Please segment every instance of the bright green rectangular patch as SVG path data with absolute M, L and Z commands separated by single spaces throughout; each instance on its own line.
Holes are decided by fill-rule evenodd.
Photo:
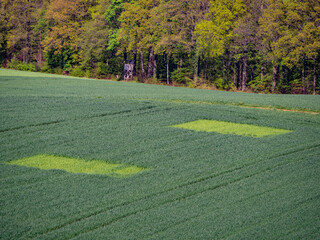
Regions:
M 232 134 L 245 136 L 258 137 L 271 136 L 283 134 L 288 133 L 293 131 L 289 130 L 275 128 L 253 125 L 236 123 L 220 121 L 212 120 L 197 120 L 195 121 L 189 122 L 181 124 L 171 126 L 171 127 L 188 129 L 190 130 L 206 132 L 214 132 L 222 134 Z
M 29 157 L 9 162 L 8 164 L 36 168 L 44 170 L 58 169 L 73 173 L 95 174 L 106 175 L 117 177 L 126 177 L 142 172 L 148 169 L 140 167 L 134 166 L 121 164 L 109 163 L 102 161 L 97 160 L 87 161 L 79 159 L 48 155 L 37 155 L 35 156 Z

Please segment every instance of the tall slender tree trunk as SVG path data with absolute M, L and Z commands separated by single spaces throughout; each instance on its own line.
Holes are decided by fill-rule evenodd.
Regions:
M 126 65 L 127 57 L 127 53 L 126 48 L 123 53 L 123 66 L 124 66 L 122 75 L 121 79 L 126 80 Z
M 127 59 L 127 53 L 126 48 L 123 53 L 123 57 L 124 65 L 126 63 Z
M 246 54 L 243 58 L 243 70 L 242 75 L 241 90 L 244 91 L 246 90 L 247 78 L 248 78 L 247 69 L 247 57 Z
M 222 74 L 222 79 L 225 80 L 226 78 L 226 66 L 224 58 L 222 60 L 222 65 L 221 63 L 222 67 L 222 72 L 221 70 Z
M 237 71 L 236 62 L 233 63 L 233 68 L 232 81 L 234 84 L 234 86 L 237 86 L 237 74 L 236 69 Z
M 197 78 L 199 78 L 200 74 L 200 56 L 198 56 L 197 59 Z
M 239 64 L 237 79 L 237 89 L 241 90 L 242 76 L 243 76 L 242 72 L 243 66 L 242 61 L 239 60 L 238 64 Z
M 317 94 L 316 93 L 316 79 L 317 81 L 316 70 L 317 70 L 316 67 L 316 58 L 314 58 L 314 71 L 313 76 L 314 74 L 313 79 L 313 95 Z
M 208 62 L 207 60 L 204 60 L 204 77 L 206 83 L 207 81 L 207 76 Z
M 43 55 L 41 43 L 42 39 L 42 33 L 40 32 L 39 42 L 38 47 L 38 52 L 37 61 L 40 67 L 41 65 L 42 67 L 43 59 Z
M 263 81 L 264 75 L 264 68 L 262 64 L 261 65 L 261 70 L 260 77 L 261 83 Z
M 226 52 L 225 57 L 226 60 L 225 61 L 224 78 L 223 76 L 224 80 L 228 81 L 230 76 L 230 71 L 231 61 L 230 52 Z
M 302 77 L 302 91 L 304 95 L 306 93 L 306 89 L 305 76 L 305 56 L 303 56 L 302 71 L 301 73 Z
M 274 61 L 273 64 L 273 70 L 272 85 L 272 93 L 276 92 L 275 91 L 277 79 L 278 71 L 278 67 L 276 63 Z
M 153 64 L 153 78 L 157 78 L 157 55 L 154 55 Z
M 144 78 L 145 76 L 144 61 L 143 51 L 141 47 L 140 52 L 140 57 L 141 71 L 141 77 Z
M 171 55 L 167 54 L 167 84 L 169 85 L 170 84 L 169 71 L 170 56 Z
M 133 76 L 136 76 L 137 74 L 137 51 L 135 50 L 133 54 L 133 66 L 134 64 L 133 69 Z
M 199 62 L 200 58 L 199 58 L 198 54 L 194 53 L 193 59 L 194 75 L 194 81 L 196 82 L 198 80 L 199 72 Z
M 153 47 L 150 47 L 149 50 L 148 64 L 148 68 L 147 77 L 150 78 L 153 76 L 153 68 L 154 60 Z
M 24 28 L 24 30 L 27 32 L 25 42 L 25 46 L 23 52 L 23 61 L 24 63 L 28 63 L 30 62 L 31 50 L 31 24 L 30 20 L 29 20 L 25 23 Z M 30 5 L 30 3 L 28 1 L 25 6 L 26 6 L 27 10 L 25 12 L 25 19 L 29 19 L 29 15 L 29 11 L 28 8 Z
M 29 63 L 30 59 L 30 51 L 31 47 L 30 42 L 31 41 L 30 38 L 30 34 L 28 31 L 25 45 L 25 48 L 23 52 L 23 62 L 25 63 Z

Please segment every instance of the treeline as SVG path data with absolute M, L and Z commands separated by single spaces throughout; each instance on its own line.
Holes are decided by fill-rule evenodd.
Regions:
M 123 78 L 124 64 L 129 63 L 133 66 L 133 78 L 139 81 L 186 85 L 190 87 L 214 87 L 220 89 L 262 92 L 319 94 L 320 12 L 320 0 L 314 0 L 174 0 L 0 0 L 0 62 L 3 67 L 32 71 L 70 74 L 74 76 L 81 76 L 101 78 Z

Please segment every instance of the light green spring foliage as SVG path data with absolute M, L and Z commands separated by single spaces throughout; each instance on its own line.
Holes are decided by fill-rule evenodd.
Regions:
M 177 128 L 181 128 L 198 131 L 209 132 L 214 132 L 222 134 L 232 134 L 245 136 L 256 137 L 272 136 L 292 132 L 291 130 L 280 129 L 268 127 L 245 124 L 234 123 L 221 121 L 211 120 L 198 120 L 190 122 L 171 126 Z
M 108 163 L 106 162 L 97 160 L 87 161 L 79 159 L 63 157 L 59 156 L 47 155 L 37 155 L 35 156 L 29 157 L 9 162 L 9 164 L 14 165 L 37 168 L 44 170 L 48 170 L 57 169 L 66 171 L 72 173 L 96 174 L 103 175 L 107 175 L 117 177 L 128 177 L 146 170 L 145 168 L 134 166 L 127 166 L 123 164 Z
M 269 6 L 264 12 L 259 21 L 260 25 L 259 34 L 261 37 L 263 45 L 268 49 L 268 57 L 273 61 L 278 61 L 282 59 L 284 64 L 291 68 L 298 65 L 301 60 L 306 57 L 313 60 L 317 55 L 318 50 L 320 46 L 320 29 L 317 23 L 319 22 L 320 6 L 320 1 L 301 0 L 297 1 L 293 0 L 280 1 L 274 0 L 269 0 Z
M 217 56 L 222 55 L 224 51 L 226 46 L 233 35 L 232 29 L 233 30 L 237 23 L 237 19 L 244 14 L 246 10 L 245 5 L 242 0 L 218 0 L 210 2 L 210 7 L 209 12 L 207 15 L 207 19 L 200 22 L 196 25 L 195 34 L 197 38 L 198 50 L 200 52 L 208 57 L 213 57 Z

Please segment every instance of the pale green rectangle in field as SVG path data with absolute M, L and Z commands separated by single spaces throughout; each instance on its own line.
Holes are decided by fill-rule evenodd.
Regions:
M 232 134 L 245 136 L 258 137 L 271 136 L 283 134 L 287 133 L 292 132 L 291 130 L 281 129 L 269 127 L 253 125 L 228 122 L 212 120 L 197 120 L 195 121 L 189 122 L 181 124 L 171 126 L 171 127 L 187 129 L 196 131 L 207 132 L 214 132 L 222 134 Z
M 36 168 L 44 170 L 50 170 L 54 169 L 63 170 L 72 173 L 96 174 L 103 175 L 107 175 L 117 177 L 127 177 L 141 172 L 148 169 L 140 167 L 129 165 L 110 163 L 103 161 L 97 160 L 87 161 L 80 159 L 49 155 L 37 155 L 35 156 L 29 157 L 9 162 L 8 164 Z

